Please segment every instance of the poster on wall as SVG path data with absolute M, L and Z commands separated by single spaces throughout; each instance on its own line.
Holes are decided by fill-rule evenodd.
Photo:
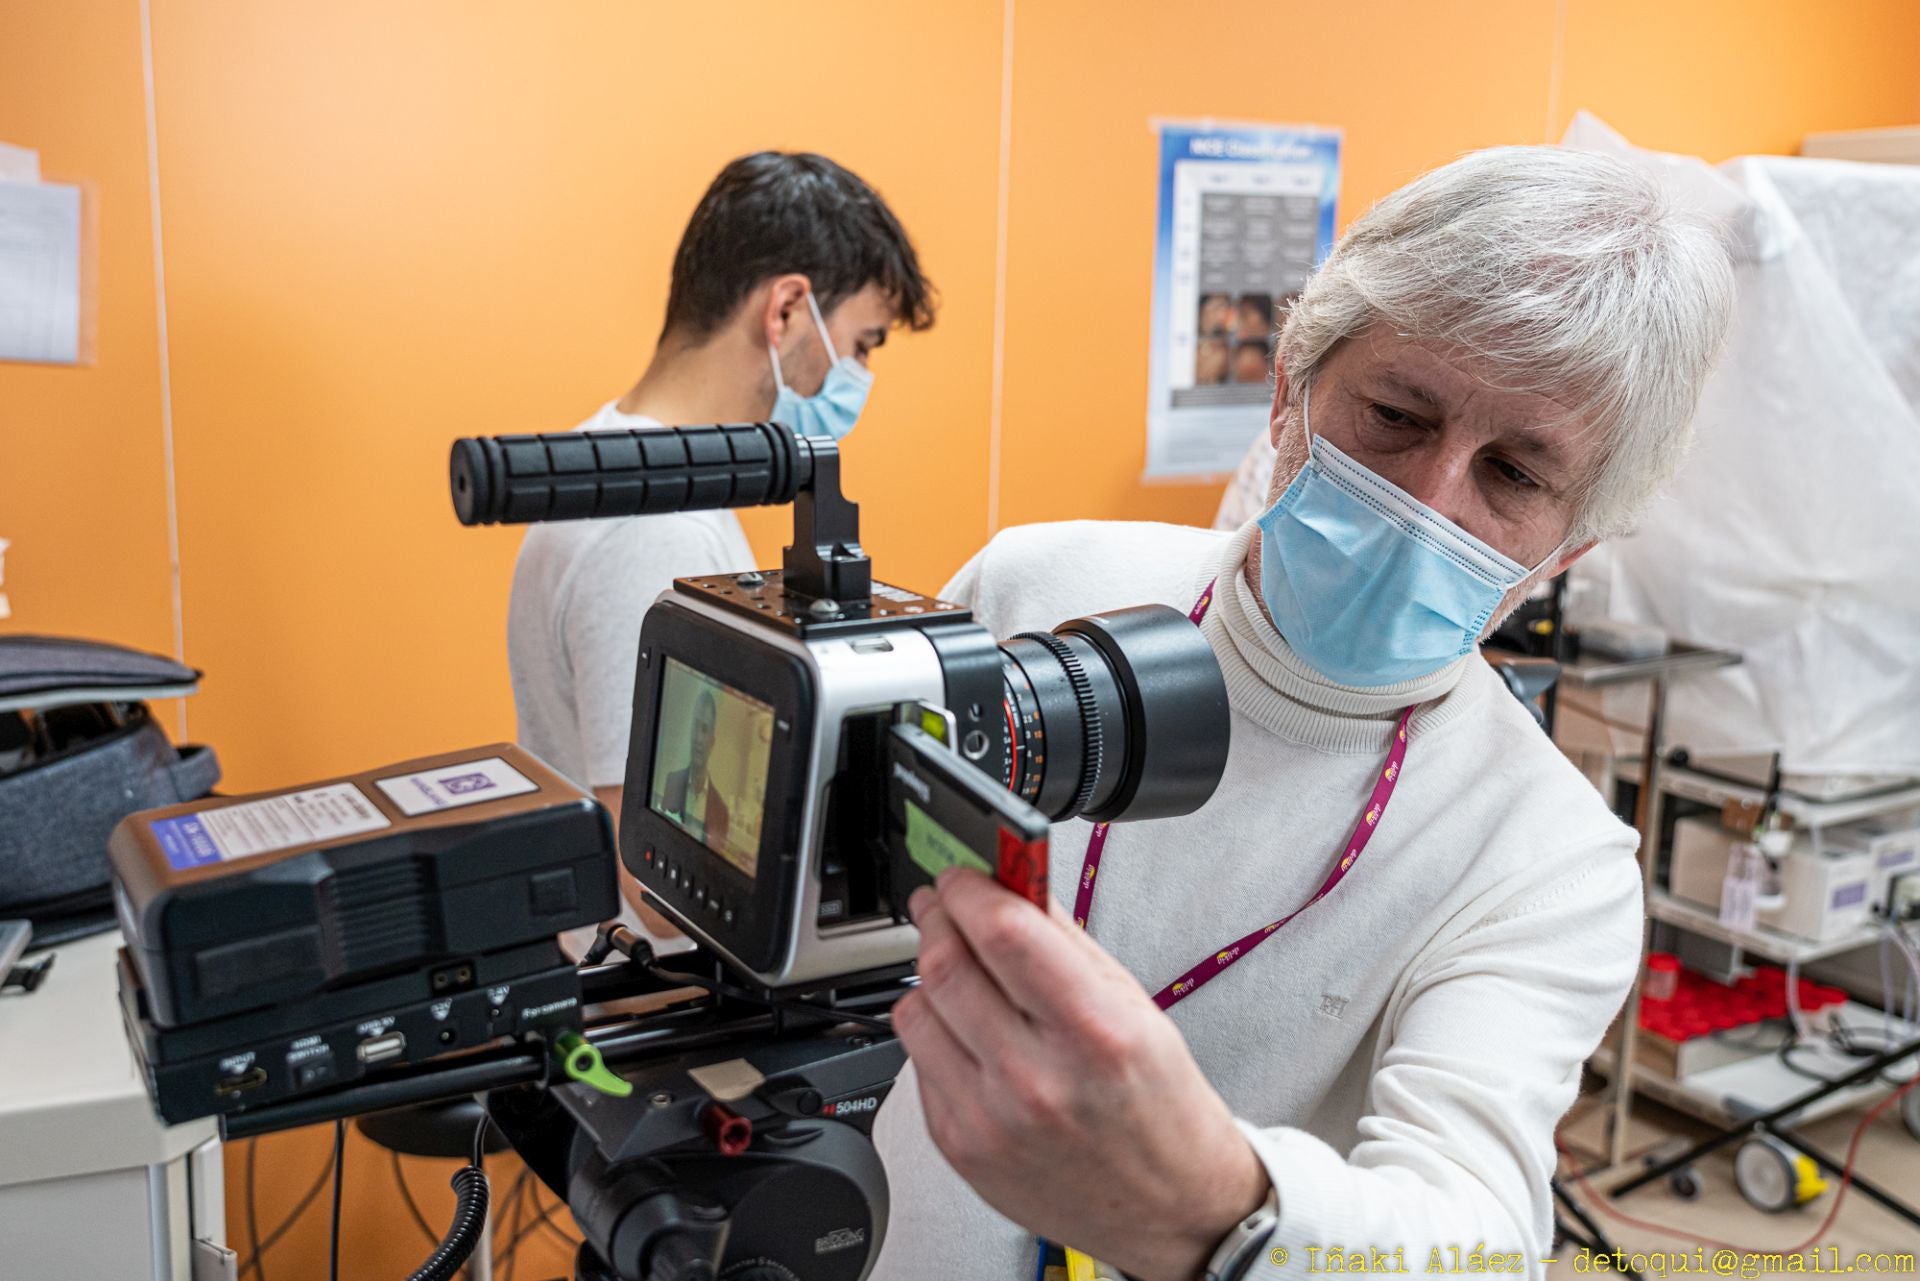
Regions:
M 77 186 L 42 182 L 37 151 L 0 141 L 0 360 L 64 364 L 91 363 L 91 335 L 83 290 L 91 266 L 83 237 L 83 191 Z
M 1160 160 L 1153 286 L 1146 480 L 1188 480 L 1229 474 L 1268 419 L 1273 334 L 1286 306 L 1332 247 L 1339 176 L 1340 133 L 1336 129 L 1297 125 L 1222 125 L 1209 122 L 1158 122 Z

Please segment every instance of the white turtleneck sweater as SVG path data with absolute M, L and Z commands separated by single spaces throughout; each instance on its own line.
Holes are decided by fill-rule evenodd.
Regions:
M 967 565 L 946 591 L 1001 637 L 1117 606 L 1159 601 L 1186 611 L 1216 577 L 1216 600 L 1202 626 L 1223 668 L 1232 708 L 1232 747 L 1216 795 L 1190 817 L 1114 825 L 1105 851 L 1090 931 L 1151 993 L 1217 948 L 1304 903 L 1330 868 L 1368 797 L 1400 709 L 1417 702 L 1403 772 L 1368 849 L 1335 891 L 1169 1013 L 1203 1070 L 1238 1118 L 1279 1193 L 1280 1227 L 1250 1278 L 1277 1278 L 1327 1270 L 1326 1249 L 1379 1250 L 1424 1273 L 1437 1246 L 1448 1266 L 1475 1251 L 1517 1253 L 1535 1278 L 1550 1240 L 1554 1126 L 1575 1097 L 1581 1068 L 1621 1005 L 1637 966 L 1643 905 L 1632 830 L 1620 823 L 1476 654 L 1418 682 L 1371 691 L 1334 686 L 1303 665 L 1266 619 L 1242 568 L 1255 526 L 1230 534 L 1166 525 L 1078 522 L 1006 530 Z M 985 1205 L 950 1168 L 927 1134 L 911 1064 L 876 1118 L 875 1138 L 891 1180 L 891 1222 L 874 1281 L 1016 1281 L 1033 1275 L 1033 1237 Z M 1052 827 L 1053 888 L 1068 908 L 1091 827 L 1077 820 Z

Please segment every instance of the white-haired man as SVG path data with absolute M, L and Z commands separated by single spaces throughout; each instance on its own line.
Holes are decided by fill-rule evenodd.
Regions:
M 1633 837 L 1477 658 L 1477 641 L 1530 587 L 1627 522 L 1678 465 L 1696 396 L 1729 322 L 1733 275 L 1717 233 L 1667 206 L 1652 183 L 1612 159 L 1549 148 L 1503 148 L 1461 158 L 1388 197 L 1354 225 L 1291 311 L 1280 340 L 1271 433 L 1278 451 L 1266 511 L 1230 535 L 1164 525 L 1078 523 L 1003 532 L 948 587 L 1000 635 L 1147 599 L 1193 609 L 1224 670 L 1233 712 L 1231 757 L 1215 797 L 1195 815 L 1098 831 L 1076 821 L 1053 828 L 1054 887 L 1074 908 L 1045 915 L 967 871 L 914 895 L 922 985 L 894 1013 L 912 1060 L 875 1127 L 892 1183 L 893 1222 L 876 1278 L 1032 1277 L 1039 1237 L 1076 1248 L 1141 1281 L 1294 1275 L 1364 1261 L 1374 1270 L 1468 1267 L 1471 1256 L 1539 1277 L 1550 1234 L 1554 1128 L 1634 976 L 1643 920 Z

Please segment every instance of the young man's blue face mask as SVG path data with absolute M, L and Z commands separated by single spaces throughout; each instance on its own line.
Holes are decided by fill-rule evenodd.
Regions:
M 838 357 L 811 288 L 806 297 L 830 366 L 818 393 L 804 398 L 785 383 L 777 350 L 768 344 L 778 394 L 769 418 L 803 436 L 825 436 L 839 441 L 852 430 L 872 389 L 873 375 L 852 356 Z
M 1310 458 L 1279 499 L 1257 521 L 1262 537 L 1260 590 L 1280 634 L 1305 664 L 1337 683 L 1366 689 L 1427 677 L 1472 650 L 1508 592 L 1536 571 L 1523 567 L 1310 432 L 1310 391 L 1302 406 Z

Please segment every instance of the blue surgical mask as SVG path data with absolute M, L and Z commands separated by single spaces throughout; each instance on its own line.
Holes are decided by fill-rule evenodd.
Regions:
M 824 436 L 839 441 L 853 429 L 874 383 L 872 374 L 851 356 L 837 357 L 815 297 L 810 289 L 806 297 L 823 345 L 831 363 L 820 390 L 812 396 L 802 397 L 784 382 L 778 351 L 769 343 L 773 372 L 778 390 L 770 418 L 802 436 Z
M 1310 391 L 1302 411 L 1310 458 L 1279 499 L 1257 521 L 1263 537 L 1260 590 L 1278 630 L 1294 652 L 1313 669 L 1340 685 L 1367 688 L 1411 681 L 1434 673 L 1472 650 L 1508 592 L 1533 573 L 1337 449 L 1307 426 Z

